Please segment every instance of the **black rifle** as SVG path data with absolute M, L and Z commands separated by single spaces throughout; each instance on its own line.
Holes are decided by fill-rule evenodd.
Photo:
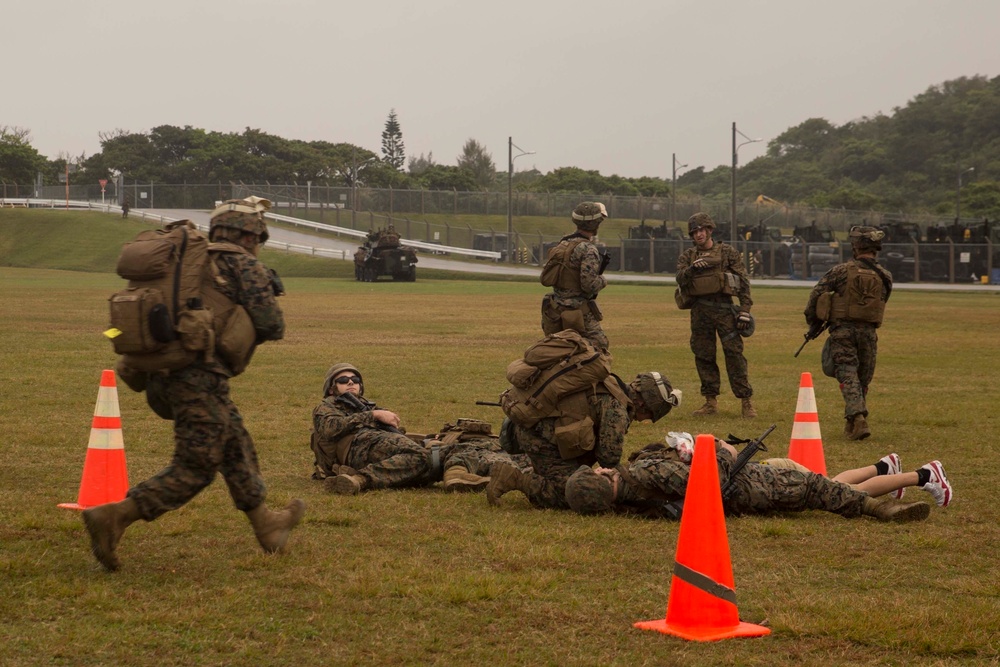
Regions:
M 361 398 L 350 392 L 346 392 L 335 397 L 335 402 L 340 402 L 359 411 L 373 411 L 380 408 L 374 403 Z M 402 434 L 402 431 L 390 425 L 375 419 L 375 428 L 385 431 L 395 433 Z
M 735 491 L 735 477 L 746 465 L 758 451 L 768 451 L 763 442 L 777 426 L 773 423 L 758 439 L 741 439 L 731 434 L 724 440 L 728 444 L 733 445 L 746 444 L 744 448 L 738 455 L 730 471 L 729 477 L 721 492 L 723 502 L 727 501 Z M 680 520 L 683 510 L 684 498 L 663 504 L 662 508 L 669 517 Z
M 796 358 L 808 342 L 817 338 L 829 327 L 829 321 L 821 321 L 817 320 L 812 323 L 808 331 L 804 335 L 804 341 L 793 356 Z
M 600 268 L 599 271 L 599 275 L 603 275 L 610 263 L 611 259 L 610 251 L 606 248 L 598 252 L 601 258 Z
M 476 401 L 475 404 L 478 405 L 497 407 L 502 407 L 501 403 L 497 402 L 481 401 Z

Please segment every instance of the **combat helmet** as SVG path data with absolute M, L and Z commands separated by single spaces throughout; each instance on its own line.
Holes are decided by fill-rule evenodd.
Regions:
M 716 226 L 714 220 L 707 213 L 699 212 L 690 217 L 688 221 L 689 236 L 693 236 L 696 231 L 703 228 L 708 228 L 710 231 L 715 229 Z
M 577 228 L 586 231 L 596 232 L 601 222 L 608 217 L 608 213 L 604 204 L 599 202 L 582 202 L 575 207 L 572 213 L 572 219 Z
M 581 514 L 595 514 L 607 512 L 613 508 L 615 497 L 614 489 L 611 480 L 587 466 L 580 466 L 568 479 L 565 486 L 565 496 L 568 504 L 571 509 Z
M 269 237 L 268 229 L 264 220 L 264 212 L 270 209 L 272 204 L 269 200 L 254 196 L 243 199 L 233 199 L 225 201 L 214 209 L 211 215 L 210 228 L 210 235 L 215 228 L 220 227 L 235 229 L 255 234 L 259 237 L 261 243 L 265 243 Z
M 859 251 L 881 251 L 882 247 L 882 240 L 886 234 L 883 231 L 875 227 L 867 226 L 852 226 L 849 232 L 849 237 L 852 247 Z
M 654 371 L 639 373 L 630 385 L 630 389 L 638 395 L 652 414 L 652 421 L 655 422 L 670 412 L 672 408 L 680 405 L 682 397 L 681 390 L 672 388 L 668 379 L 663 375 Z
M 323 397 L 325 398 L 331 394 L 333 389 L 334 379 L 337 375 L 345 371 L 353 371 L 361 381 L 359 389 L 359 396 L 364 396 L 364 389 L 363 376 L 357 368 L 348 363 L 340 362 L 331 366 L 326 375 L 323 387 Z

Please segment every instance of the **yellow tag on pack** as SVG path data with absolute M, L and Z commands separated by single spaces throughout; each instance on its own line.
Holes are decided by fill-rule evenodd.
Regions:
M 113 327 L 103 332 L 103 334 L 110 339 L 113 339 L 119 336 L 124 332 L 116 328 Z

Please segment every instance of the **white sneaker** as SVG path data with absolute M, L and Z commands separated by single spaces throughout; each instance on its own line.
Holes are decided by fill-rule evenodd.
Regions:
M 946 477 L 940 461 L 935 460 L 921 467 L 921 469 L 926 469 L 930 470 L 930 480 L 922 487 L 933 496 L 938 506 L 943 507 L 947 507 L 950 503 L 952 499 L 952 488 Z
M 891 475 L 900 474 L 902 471 L 901 462 L 899 456 L 895 453 L 891 453 L 879 459 L 881 462 L 885 462 L 888 467 L 887 475 Z M 900 501 L 904 495 L 905 491 L 905 486 L 886 495 Z

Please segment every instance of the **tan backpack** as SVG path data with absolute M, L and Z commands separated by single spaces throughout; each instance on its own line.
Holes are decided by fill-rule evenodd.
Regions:
M 611 375 L 611 356 L 597 349 L 576 331 L 567 329 L 545 337 L 527 349 L 523 358 L 511 362 L 507 369 L 507 378 L 512 386 L 501 394 L 499 401 L 504 412 L 514 423 L 525 428 L 532 428 L 543 418 L 561 415 L 560 403 L 568 396 L 586 390 L 593 390 Z
M 189 220 L 180 220 L 160 229 L 142 232 L 123 247 L 116 270 L 119 276 L 129 281 L 128 287 L 112 294 L 110 299 L 111 327 L 106 333 L 117 353 L 123 355 L 125 363 L 136 370 L 151 372 L 177 369 L 192 364 L 203 352 L 210 355 L 215 345 L 211 311 L 205 309 L 202 299 L 202 284 L 208 261 L 208 238 Z

